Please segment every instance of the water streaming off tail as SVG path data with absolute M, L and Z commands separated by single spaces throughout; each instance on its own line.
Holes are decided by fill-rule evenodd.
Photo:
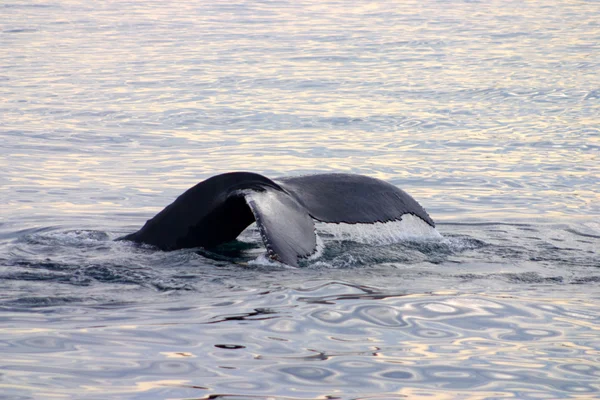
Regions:
M 419 241 L 436 240 L 441 240 L 442 237 L 437 230 L 418 217 L 409 214 L 405 214 L 400 221 L 378 222 L 371 224 L 353 224 L 341 223 L 337 224 L 325 223 L 318 224 L 317 227 L 319 234 L 329 239 L 351 241 L 365 244 L 380 245 L 391 244 L 409 240 Z

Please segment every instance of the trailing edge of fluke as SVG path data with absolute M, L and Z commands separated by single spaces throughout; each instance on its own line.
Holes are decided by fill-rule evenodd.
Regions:
M 210 248 L 233 240 L 250 224 L 256 222 L 270 258 L 292 266 L 298 266 L 298 260 L 312 255 L 316 249 L 315 220 L 326 223 L 371 224 L 378 222 L 400 221 L 405 213 L 416 216 L 434 228 L 434 223 L 422 206 L 407 193 L 393 185 L 375 178 L 359 175 L 338 173 L 276 178 L 272 180 L 259 174 L 248 172 L 232 172 L 214 176 L 199 183 L 185 192 L 150 220 L 138 231 L 118 239 L 148 244 L 164 250 L 199 247 Z

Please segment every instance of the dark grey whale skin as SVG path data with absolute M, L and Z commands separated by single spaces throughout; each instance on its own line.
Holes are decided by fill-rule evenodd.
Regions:
M 297 267 L 299 259 L 309 256 L 316 250 L 316 237 L 313 220 L 331 223 L 370 223 L 400 220 L 405 213 L 415 215 L 434 228 L 434 222 L 420 204 L 407 193 L 393 185 L 378 179 L 361 175 L 334 173 L 270 179 L 259 174 L 248 172 L 232 172 L 214 176 L 199 183 L 182 194 L 173 202 L 151 219 L 138 231 L 118 239 L 148 244 L 164 250 L 199 247 L 209 248 L 234 240 L 247 226 L 256 221 L 270 258 Z

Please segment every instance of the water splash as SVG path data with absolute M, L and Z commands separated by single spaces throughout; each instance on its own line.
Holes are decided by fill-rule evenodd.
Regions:
M 320 235 L 329 239 L 357 242 L 358 243 L 376 245 L 384 245 L 396 243 L 409 240 L 441 240 L 442 236 L 438 231 L 419 218 L 410 214 L 405 214 L 400 221 L 378 222 L 372 224 L 324 223 L 317 224 L 317 229 Z

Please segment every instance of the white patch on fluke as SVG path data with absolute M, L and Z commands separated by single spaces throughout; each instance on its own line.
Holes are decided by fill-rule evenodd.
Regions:
M 336 240 L 341 240 L 352 241 L 360 243 L 382 245 L 396 243 L 407 240 L 438 240 L 443 238 L 439 232 L 420 218 L 410 214 L 405 214 L 400 221 L 380 222 L 368 224 L 328 223 L 321 223 L 317 224 L 317 232 L 326 237 L 329 236 Z
M 251 262 L 251 264 L 264 265 L 273 265 L 274 263 L 278 265 L 283 265 L 287 267 L 295 268 L 271 258 L 275 254 L 269 247 L 268 233 L 266 227 L 259 223 L 259 217 L 254 210 L 256 209 L 257 197 L 257 193 L 251 190 L 243 190 L 245 200 L 255 216 L 256 222 L 252 225 L 258 232 L 267 250 L 267 252 Z M 312 261 L 321 257 L 324 247 L 322 239 L 315 233 L 315 247 L 312 253 L 305 257 L 300 258 L 303 259 Z M 312 220 L 313 224 L 316 221 Z

